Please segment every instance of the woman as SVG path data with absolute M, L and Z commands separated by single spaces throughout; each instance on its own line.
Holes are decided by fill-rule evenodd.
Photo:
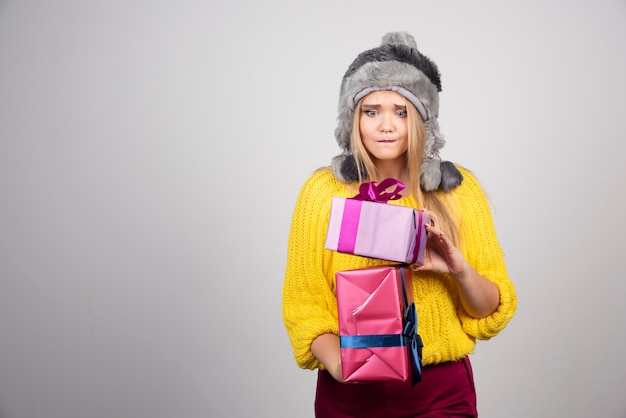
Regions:
M 360 53 L 344 75 L 340 92 L 338 126 L 334 134 L 344 153 L 333 158 L 331 166 L 317 170 L 303 185 L 295 205 L 288 244 L 288 255 L 283 288 L 283 317 L 298 366 L 318 370 L 315 410 L 318 417 L 362 417 L 477 416 L 475 389 L 468 355 L 473 352 L 476 339 L 488 339 L 498 334 L 514 315 L 517 302 L 514 286 L 508 277 L 502 251 L 498 243 L 488 203 L 480 186 L 469 170 L 439 159 L 439 151 L 444 144 L 437 121 L 441 84 L 438 69 L 430 59 L 419 52 L 412 36 L 405 32 L 395 32 L 384 35 L 381 46 Z M 423 340 L 422 381 L 414 387 L 409 383 L 387 382 L 345 384 L 342 378 L 334 279 L 336 272 L 385 264 L 390 262 L 324 250 L 326 230 L 332 197 L 353 197 L 363 181 L 380 181 L 389 177 L 399 180 L 406 186 L 400 199 L 388 203 L 412 207 L 430 214 L 433 222 L 427 226 L 428 240 L 423 265 L 414 267 L 412 286 L 419 319 L 419 334 Z

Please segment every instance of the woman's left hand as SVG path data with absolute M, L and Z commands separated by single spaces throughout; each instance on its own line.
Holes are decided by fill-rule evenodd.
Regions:
M 462 254 L 439 227 L 438 219 L 434 213 L 427 210 L 423 210 L 424 213 L 430 215 L 431 219 L 431 223 L 426 225 L 426 229 L 428 233 L 427 244 L 424 256 L 424 265 L 414 267 L 415 270 L 428 270 L 440 273 L 450 273 L 455 275 L 462 274 L 467 268 L 467 263 Z
M 465 259 L 461 253 L 439 227 L 437 216 L 428 210 L 423 211 L 431 216 L 431 225 L 426 226 L 428 236 L 423 265 L 413 267 L 417 271 L 424 271 L 428 270 L 439 273 L 448 273 L 453 275 L 458 288 L 462 305 L 468 314 L 477 318 L 483 318 L 494 312 L 499 304 L 499 291 L 495 284 L 480 275 Z

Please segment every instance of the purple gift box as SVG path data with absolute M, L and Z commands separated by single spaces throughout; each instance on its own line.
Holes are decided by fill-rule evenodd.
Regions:
M 427 233 L 424 225 L 430 222 L 430 216 L 418 210 L 409 207 L 387 204 L 386 201 L 400 198 L 398 191 L 405 187 L 395 179 L 385 179 L 378 185 L 372 182 L 362 184 L 359 195 L 352 198 L 333 197 L 328 225 L 325 248 L 330 250 L 385 260 L 422 265 Z M 396 185 L 396 191 L 392 193 L 383 192 L 392 185 Z

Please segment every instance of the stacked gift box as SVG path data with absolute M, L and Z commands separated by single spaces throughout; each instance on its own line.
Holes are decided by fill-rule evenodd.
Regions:
M 362 184 L 358 195 L 352 198 L 333 197 L 326 240 L 326 248 L 335 251 L 395 262 L 399 264 L 336 272 L 336 291 L 338 311 L 343 380 L 349 382 L 384 381 L 411 381 L 414 385 L 420 380 L 421 362 L 421 341 L 417 332 L 417 316 L 412 295 L 411 264 L 422 265 L 426 240 L 425 224 L 431 221 L 427 214 L 409 207 L 386 204 L 390 200 L 399 199 L 403 184 L 393 179 L 386 179 L 378 184 L 371 182 Z M 394 191 L 386 192 L 391 187 L 395 187 Z

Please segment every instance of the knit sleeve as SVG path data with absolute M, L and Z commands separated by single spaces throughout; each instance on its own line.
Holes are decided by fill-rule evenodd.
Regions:
M 329 172 L 317 172 L 306 181 L 299 193 L 294 210 L 288 240 L 288 249 L 282 296 L 282 316 L 293 350 L 296 362 L 300 367 L 310 369 L 322 367 L 321 363 L 312 354 L 310 346 L 315 338 L 324 333 L 338 333 L 338 321 L 336 315 L 336 300 L 334 292 L 334 280 L 330 274 L 325 274 L 324 262 L 324 247 L 333 187 L 337 189 L 337 183 Z
M 461 223 L 460 228 L 462 244 L 462 251 L 466 259 L 481 275 L 494 283 L 498 288 L 500 295 L 500 303 L 495 312 L 484 318 L 477 319 L 467 314 L 463 309 L 459 307 L 459 315 L 464 330 L 467 334 L 476 338 L 485 340 L 496 336 L 508 323 L 515 313 L 517 302 L 517 298 L 514 286 L 508 275 L 503 252 L 497 238 L 490 208 L 486 197 L 479 183 L 469 171 L 461 169 L 464 179 L 462 185 L 454 192 L 456 201 L 461 213 Z

